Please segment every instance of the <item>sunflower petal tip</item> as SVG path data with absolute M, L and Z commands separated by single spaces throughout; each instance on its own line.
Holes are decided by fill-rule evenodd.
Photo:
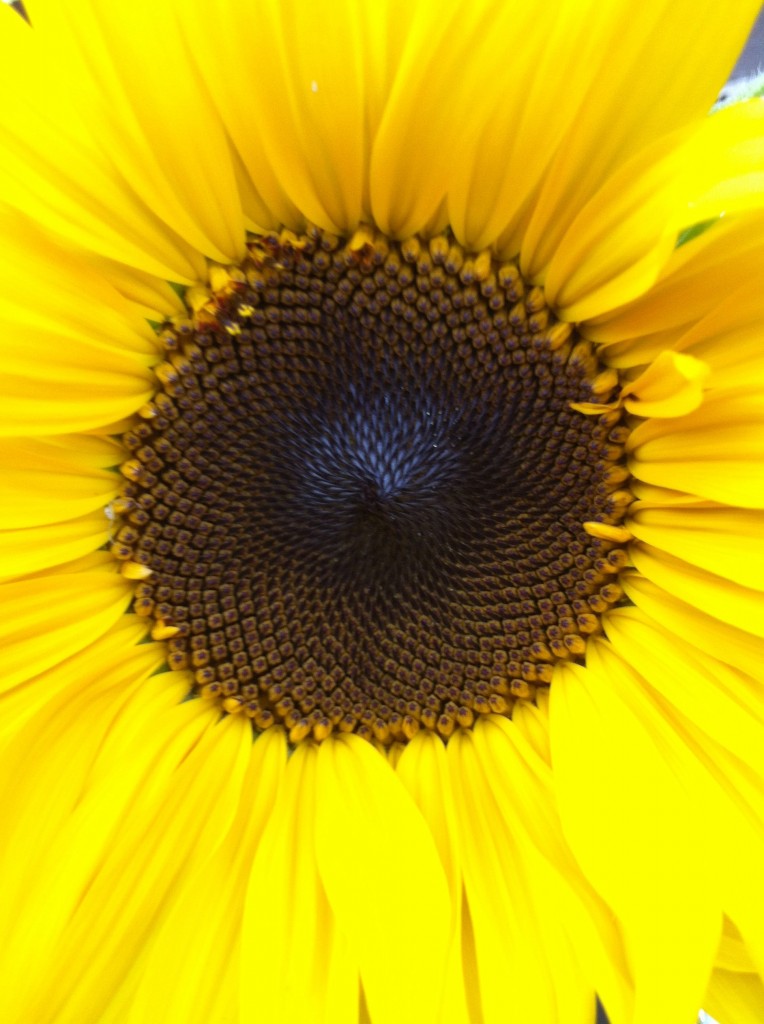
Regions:
M 663 351 L 638 378 L 623 387 L 621 394 L 627 412 L 645 417 L 674 417 L 684 415 L 697 409 L 702 401 L 705 384 L 710 372 L 708 364 L 690 355 L 674 351 Z

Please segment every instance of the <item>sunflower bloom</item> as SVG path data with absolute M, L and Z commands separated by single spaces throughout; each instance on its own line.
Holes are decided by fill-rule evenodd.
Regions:
M 591 1024 L 598 998 L 614 1024 L 690 1024 L 701 1005 L 726 1023 L 755 1024 L 764 1005 L 764 693 L 764 354 L 764 101 L 752 100 L 707 116 L 760 6 L 692 0 L 360 3 L 81 0 L 75 4 L 28 3 L 31 25 L 0 9 L 3 402 L 0 406 L 2 601 L 0 1020 L 49 1024 L 300 1022 Z

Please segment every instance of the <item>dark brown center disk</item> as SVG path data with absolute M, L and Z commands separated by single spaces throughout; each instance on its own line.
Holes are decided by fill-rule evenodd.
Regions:
M 623 430 L 610 419 L 572 411 L 571 402 L 592 401 L 591 380 L 597 368 L 588 346 L 556 332 L 537 289 L 527 295 L 516 269 L 468 259 L 456 246 L 397 245 L 378 240 L 351 249 L 317 233 L 291 244 L 256 238 L 240 277 L 196 318 L 194 330 L 165 332 L 171 354 L 163 391 L 124 441 L 133 454 L 127 526 L 118 539 L 118 557 L 130 557 L 153 571 L 137 590 L 136 609 L 170 628 L 169 665 L 191 670 L 204 696 L 221 696 L 225 710 L 247 713 L 259 729 L 283 721 L 295 742 L 309 735 L 321 739 L 336 727 L 385 741 L 404 740 L 422 726 L 447 736 L 482 713 L 504 713 L 550 680 L 555 659 L 580 656 L 602 608 L 620 598 L 615 576 L 623 553 L 584 533 L 585 520 L 614 521 L 611 480 Z

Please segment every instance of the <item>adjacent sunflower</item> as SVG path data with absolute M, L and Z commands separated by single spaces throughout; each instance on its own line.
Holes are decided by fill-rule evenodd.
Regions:
M 0 1019 L 15 1022 L 557 1022 L 590 1024 L 598 996 L 614 1024 L 690 1024 L 701 1004 L 725 1022 L 758 1022 L 764 1002 L 763 537 L 764 112 L 758 100 L 706 117 L 757 12 L 758 2 L 556 0 L 550 3 L 175 2 L 28 4 L 32 28 L 6 9 L 0 17 L 3 373 L 2 432 L 2 823 Z

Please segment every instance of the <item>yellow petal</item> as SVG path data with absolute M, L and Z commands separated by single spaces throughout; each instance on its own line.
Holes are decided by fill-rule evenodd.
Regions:
M 491 784 L 481 769 L 479 752 L 472 732 L 461 731 L 454 734 L 447 747 L 457 811 L 467 900 L 474 934 L 482 1013 L 487 1024 L 509 1019 L 535 1019 L 546 1022 L 556 1020 L 553 980 L 544 950 L 540 923 L 534 913 L 521 858 L 511 837 L 500 823 L 491 794 Z
M 682 600 L 670 589 L 665 589 L 649 579 L 634 572 L 628 572 L 621 575 L 620 580 L 626 594 L 638 607 L 642 608 L 654 619 L 660 622 L 674 634 L 687 641 L 707 654 L 714 655 L 723 650 L 726 662 L 752 674 L 756 674 L 764 663 L 764 639 L 721 620 L 714 614 L 703 611 Z
M 133 662 L 135 645 L 140 643 L 140 657 L 135 656 L 147 675 L 157 670 L 164 661 L 165 653 L 162 645 L 143 642 L 147 634 L 146 620 L 133 615 L 123 615 L 104 635 L 85 648 L 23 684 L 2 694 L 2 715 L 0 719 L 0 735 L 11 736 L 59 694 L 65 692 L 73 694 L 86 691 L 89 683 L 100 678 L 117 678 L 123 687 L 133 679 L 142 677 L 141 669 L 136 670 Z
M 578 214 L 552 256 L 544 280 L 546 295 L 564 320 L 581 321 L 601 314 L 604 310 L 628 301 L 650 288 L 673 249 L 677 231 L 676 213 L 682 202 L 680 179 L 685 166 L 682 149 L 687 133 L 683 131 L 658 140 L 627 163 L 603 187 Z
M 716 390 L 707 392 L 701 408 L 683 417 L 648 421 L 635 428 L 628 439 L 626 449 L 629 454 L 629 467 L 636 477 L 647 482 L 688 492 L 717 501 L 749 508 L 764 508 L 763 462 L 764 458 L 764 397 L 757 387 Z
M 633 564 L 638 571 L 669 593 L 673 594 L 681 600 L 722 621 L 757 636 L 764 636 L 764 621 L 761 615 L 761 591 L 748 588 L 702 569 L 665 552 L 660 551 L 641 541 L 631 546 L 630 551 Z
M 638 508 L 663 508 L 690 507 L 695 509 L 714 508 L 722 507 L 720 503 L 691 494 L 664 487 L 659 487 L 634 479 L 629 483 L 629 488 L 639 504 Z
M 457 845 L 457 819 L 444 745 L 437 735 L 425 730 L 421 731 L 407 744 L 396 766 L 396 772 L 410 792 L 426 821 L 435 840 L 449 885 L 453 918 L 449 929 L 451 944 L 446 980 L 447 987 L 442 1012 L 442 1024 L 459 1024 L 469 1018 L 469 1004 L 462 967 L 462 877 L 459 851 Z
M 693 508 L 689 507 L 645 508 L 638 501 L 629 510 L 628 526 L 634 536 L 687 562 L 748 587 L 759 590 L 764 589 L 764 532 L 761 514 L 757 511 L 720 507 Z
M 86 649 L 36 679 L 21 691 L 2 695 L 2 773 L 0 785 L 3 795 L 3 848 L 6 859 L 1 882 L 5 913 L 1 927 L 12 928 L 11 906 L 22 900 L 31 880 L 39 875 L 40 863 L 55 847 L 57 835 L 79 800 L 106 731 L 136 689 L 158 668 L 162 658 L 155 645 L 139 643 L 144 631 L 126 616 L 115 629 Z M 96 721 L 101 723 L 103 731 L 94 728 Z
M 452 152 L 448 206 L 450 223 L 460 243 L 478 252 L 514 234 L 563 133 L 567 130 L 597 69 L 597 51 L 612 31 L 612 11 L 601 4 L 567 0 L 552 7 L 499 5 L 494 8 L 492 30 L 481 42 L 478 60 L 461 59 L 462 68 L 453 75 L 448 107 L 465 122 L 458 145 Z M 508 39 L 522 39 L 522 46 L 515 46 L 511 61 L 507 60 L 506 43 Z M 441 138 L 444 152 L 452 145 L 450 137 Z
M 759 975 L 764 977 L 764 922 L 758 890 L 752 891 L 750 879 L 755 878 L 764 857 L 764 760 L 760 746 L 747 761 L 715 741 L 715 736 L 698 727 L 690 718 L 678 711 L 670 716 L 683 739 L 690 757 L 678 763 L 687 770 L 688 793 L 691 800 L 699 798 L 703 823 L 714 826 L 704 830 L 704 859 L 715 874 L 722 897 L 724 911 L 736 927 L 745 944 L 746 951 Z M 727 870 L 730 863 L 735 863 L 735 871 Z
M 101 509 L 78 518 L 52 524 L 20 529 L 0 531 L 0 562 L 2 576 L 14 577 L 44 569 L 48 569 L 96 550 L 106 544 L 111 532 L 111 525 Z
M 760 211 L 753 211 L 744 215 L 720 218 L 707 230 L 673 251 L 659 278 L 651 289 L 634 301 L 587 322 L 585 329 L 586 336 L 603 344 L 616 346 L 627 338 L 636 340 L 671 329 L 677 338 L 686 326 L 700 320 L 740 285 L 764 259 L 764 214 Z M 648 360 L 635 357 L 634 362 L 623 365 L 636 365 Z
M 549 744 L 548 716 L 542 706 L 537 706 L 525 701 L 519 701 L 512 712 L 512 720 L 542 760 L 549 764 L 551 763 Z
M 756 280 L 749 280 L 719 303 L 713 310 L 677 339 L 676 348 L 690 356 L 704 361 L 711 371 L 706 386 L 734 388 L 753 384 L 764 385 L 764 355 L 760 341 L 761 324 L 764 320 L 764 298 Z
M 44 576 L 7 583 L 0 590 L 0 640 L 3 650 L 2 690 L 8 689 L 38 674 L 80 650 L 105 633 L 125 610 L 132 597 L 132 587 L 115 571 L 94 571 Z
M 638 378 L 624 385 L 621 392 L 627 412 L 644 417 L 673 417 L 683 415 L 696 409 L 702 402 L 704 384 L 709 374 L 708 366 L 696 358 L 664 350 Z
M 562 666 L 552 686 L 550 724 L 556 787 L 565 835 L 591 884 L 608 900 L 624 926 L 635 984 L 634 1024 L 692 1020 L 701 1003 L 721 932 L 721 900 L 711 872 L 696 854 L 700 823 L 699 806 L 689 798 L 675 764 L 689 763 L 694 757 L 645 697 L 634 671 L 603 642 L 591 641 L 587 655 L 587 668 Z
M 4 200 L 73 244 L 172 280 L 190 283 L 204 274 L 203 260 L 136 197 L 132 184 L 114 174 L 114 165 L 98 143 L 99 121 L 87 126 L 80 115 L 73 85 L 81 70 L 70 59 L 64 75 L 55 39 L 46 39 L 37 28 L 33 31 L 15 13 L 2 7 L 0 13 L 3 20 L 0 35 L 0 81 L 5 95 L 13 95 L 15 102 L 3 104 L 0 120 L 0 136 L 4 157 L 0 169 L 0 184 Z M 35 21 L 45 21 L 48 10 L 35 11 Z
M 359 970 L 371 1018 L 394 1019 L 403 1005 L 413 1021 L 438 1022 L 448 959 L 449 924 L 452 919 L 448 886 L 433 838 L 417 807 L 388 763 L 372 746 L 354 735 L 324 741 L 319 748 L 316 803 L 316 853 L 320 875 L 340 932 L 346 935 Z M 400 908 L 400 913 L 390 913 L 391 908 Z
M 113 574 L 116 572 L 115 560 L 111 552 L 104 550 L 99 550 L 57 566 L 54 573 L 46 570 L 28 574 L 25 578 L 26 581 L 36 580 L 73 574 L 79 574 L 97 571 Z
M 564 319 L 578 321 L 596 317 L 635 298 L 653 286 L 669 257 L 680 228 L 727 213 L 762 207 L 764 200 L 764 173 L 756 170 L 764 164 L 764 101 L 731 107 L 701 124 L 693 134 L 684 129 L 651 145 L 619 170 L 580 212 L 552 256 L 545 282 L 546 294 Z
M 707 1011 L 716 1020 L 733 1024 L 760 1024 L 764 999 L 764 984 L 758 975 L 735 973 L 719 969 L 714 971 L 703 1005 Z
M 106 468 L 116 466 L 124 457 L 121 447 L 109 440 L 95 437 L 62 435 L 56 438 L 39 438 L 18 440 L 2 439 L 0 443 L 0 475 L 3 481 L 3 500 L 0 504 L 0 528 L 7 530 L 47 524 L 75 518 L 106 506 L 121 485 L 118 477 Z
M 435 215 L 448 190 L 452 163 L 458 150 L 457 139 L 471 126 L 465 115 L 471 104 L 469 91 L 461 86 L 466 74 L 468 88 L 471 76 L 486 63 L 495 64 L 495 53 L 508 12 L 485 3 L 465 5 L 450 0 L 436 7 L 426 4 L 402 5 L 396 16 L 402 26 L 394 31 L 386 79 L 374 83 L 378 91 L 375 103 L 380 112 L 376 133 L 371 141 L 370 184 L 371 211 L 378 226 L 395 237 L 405 237 L 421 230 Z M 472 111 L 479 125 L 490 99 L 483 92 L 481 108 Z M 494 22 L 500 31 L 493 36 Z
M 677 352 L 701 360 L 710 370 L 704 386 L 708 388 L 737 388 L 764 383 L 764 356 L 760 342 L 760 327 L 764 313 L 764 300 L 755 275 L 757 263 L 743 267 L 740 276 L 723 296 L 719 296 L 709 310 L 687 329 L 672 329 L 621 342 L 605 343 L 600 355 L 608 365 L 618 368 L 634 366 L 652 359 L 668 344 Z M 684 309 L 688 314 L 691 308 L 689 302 Z
M 675 129 L 706 114 L 744 44 L 759 7 L 758 0 L 734 5 L 734 14 L 705 0 L 701 9 L 691 0 L 659 0 L 637 6 L 627 2 L 604 4 L 611 19 L 612 42 L 599 47 L 600 66 L 582 105 L 578 109 L 545 177 L 544 184 L 523 243 L 523 264 L 532 279 L 540 278 L 561 245 L 562 239 L 580 212 L 613 174 L 646 146 Z M 681 37 L 687 43 L 681 62 L 676 61 L 676 42 Z M 564 103 L 560 87 L 554 93 Z M 636 224 L 636 239 L 642 232 Z
M 493 716 L 479 720 L 475 727 L 476 746 L 486 785 L 495 800 L 497 834 L 503 825 L 518 856 L 524 880 L 522 884 L 533 907 L 533 914 L 541 926 L 545 954 L 551 965 L 559 1020 L 590 1019 L 594 989 L 599 993 L 615 1020 L 628 1018 L 633 997 L 622 941 L 606 905 L 600 900 L 582 876 L 564 839 L 557 811 L 553 775 L 545 761 L 540 759 L 515 721 Z
M 311 744 L 300 744 L 289 759 L 280 798 L 263 833 L 253 861 L 246 900 L 242 946 L 242 964 L 257 964 L 258 973 L 268 985 L 254 984 L 244 968 L 240 981 L 243 1010 L 248 1016 L 294 1024 L 303 1021 L 354 1021 L 358 1015 L 358 966 L 350 956 L 346 937 L 340 934 L 323 888 L 316 863 L 315 837 L 317 748 Z
M 662 352 L 675 347 L 682 333 L 681 328 L 669 328 L 647 335 L 641 335 L 635 338 L 611 343 L 607 342 L 603 343 L 598 350 L 599 357 L 606 366 L 618 369 L 629 369 L 633 367 L 641 367 L 660 356 Z M 580 329 L 587 336 L 591 333 L 588 323 Z M 651 295 L 653 288 L 645 294 Z
M 115 288 L 75 254 L 56 246 L 23 217 L 6 211 L 0 214 L 0 224 L 5 238 L 0 260 L 4 291 L 0 304 L 0 326 L 4 339 L 4 399 L 0 413 L 0 434 L 13 436 L 60 433 L 99 426 L 134 412 L 151 395 L 153 382 L 150 368 L 158 359 L 153 332 Z
M 761 198 L 764 187 L 764 99 L 754 98 L 745 103 L 735 104 L 719 112 L 704 122 L 693 147 L 695 160 L 699 165 L 705 156 L 711 156 L 691 178 L 691 194 L 689 204 L 681 226 L 688 227 L 724 215 L 732 215 L 745 211 L 762 208 Z
M 342 0 L 324 8 L 291 0 L 287 3 L 266 3 L 255 5 L 218 4 L 213 15 L 205 5 L 181 4 L 183 26 L 221 118 L 235 146 L 241 171 L 246 177 L 244 198 L 249 219 L 270 228 L 283 223 L 298 231 L 307 219 L 331 232 L 351 232 L 359 222 L 367 189 L 369 147 L 366 88 L 376 62 L 369 50 L 384 46 L 389 12 Z
M 141 316 L 154 321 L 159 321 L 176 316 L 187 316 L 187 310 L 176 290 L 163 279 L 132 267 L 102 257 L 92 256 L 88 259 L 97 272 L 107 279 L 122 297 L 128 300 L 135 311 Z
M 638 665 L 641 676 L 661 695 L 718 742 L 751 764 L 759 759 L 764 728 L 764 699 L 759 682 L 682 642 L 637 608 L 615 609 L 604 617 L 606 633 L 619 655 L 633 665 Z
M 284 224 L 297 232 L 305 228 L 305 215 L 289 197 L 265 146 L 258 118 L 254 118 L 249 99 L 254 90 L 261 90 L 270 96 L 284 118 L 292 118 L 282 95 L 269 88 L 269 78 L 257 74 L 257 64 L 251 60 L 252 50 L 268 50 L 262 39 L 262 25 L 266 17 L 263 5 L 217 3 L 212 17 L 208 5 L 183 4 L 181 28 L 230 140 L 233 164 L 244 213 L 250 225 L 262 230 L 277 229 Z
M 15 331 L 15 337 L 20 346 L 31 345 L 35 338 L 39 343 L 39 362 L 35 365 L 28 354 L 17 361 L 18 371 L 6 373 L 4 383 L 9 396 L 4 399 L 0 413 L 0 436 L 14 436 L 44 434 L 85 430 L 133 413 L 150 399 L 154 392 L 152 377 L 148 372 L 135 373 L 135 367 L 120 367 L 117 363 L 118 356 L 104 358 L 102 368 L 80 369 L 89 355 L 85 348 L 61 334 L 43 339 L 40 333 Z
M 267 730 L 253 746 L 231 825 L 210 861 L 199 862 L 181 878 L 177 897 L 156 931 L 141 966 L 137 987 L 130 1001 L 130 1021 L 160 1019 L 168 1024 L 201 1024 L 238 1016 L 240 977 L 248 990 L 258 995 L 263 988 L 258 979 L 264 976 L 265 966 L 258 961 L 257 978 L 241 955 L 241 928 L 252 862 L 265 827 L 279 794 L 287 757 L 284 731 L 275 728 Z M 185 950 L 182 959 L 177 956 L 178 948 Z
M 179 704 L 188 683 L 180 688 L 173 673 L 146 681 L 147 653 L 142 644 L 132 650 L 126 646 L 124 668 L 101 663 L 101 671 L 72 684 L 70 693 L 63 691 L 18 733 L 6 751 L 10 770 L 3 773 L 5 817 L 3 846 L 8 855 L 8 869 L 2 875 L 3 905 L 16 913 L 4 915 L 0 924 L 7 965 L 27 962 L 31 955 L 41 968 L 46 963 L 45 984 L 19 969 L 0 994 L 0 1007 L 6 1019 L 44 1019 L 53 1015 L 48 1001 L 63 1000 L 72 991 L 73 974 L 67 984 L 56 986 L 50 957 L 57 953 L 56 970 L 61 964 L 63 949 L 60 941 L 103 856 L 126 831 L 125 813 L 140 789 L 146 801 L 152 802 L 152 787 L 158 781 L 157 754 L 163 751 L 169 759 L 187 753 L 200 734 L 197 726 L 193 736 L 187 731 L 199 708 Z M 30 1007 L 39 999 L 47 1005 L 45 1012 Z M 39 745 L 39 757 L 28 761 Z
M 724 928 L 716 960 L 716 966 L 725 971 L 731 971 L 743 973 L 753 972 L 755 968 L 746 950 L 739 932 L 729 918 L 725 917 L 724 922 Z
M 251 733 L 248 723 L 232 716 L 214 723 L 217 714 L 197 700 L 176 706 L 176 714 L 166 714 L 154 733 L 166 732 L 163 745 L 156 751 L 155 736 L 147 735 L 152 723 L 144 722 L 143 731 L 131 737 L 122 756 L 131 756 L 145 774 L 147 767 L 142 747 L 153 749 L 154 757 L 147 780 L 139 787 L 131 766 L 127 773 L 131 799 L 125 805 L 125 785 L 114 778 L 115 763 L 94 770 L 95 780 L 60 837 L 59 871 L 41 879 L 40 894 L 48 881 L 51 907 L 62 914 L 64 930 L 55 947 L 55 963 L 48 967 L 48 986 L 37 986 L 29 1017 L 61 1014 L 73 1020 L 94 1017 L 118 995 L 121 986 L 135 984 L 130 972 L 139 972 L 144 947 L 152 941 L 157 924 L 174 898 L 183 876 L 211 859 L 233 821 L 251 751 Z M 186 728 L 174 736 L 167 727 L 181 721 Z M 34 915 L 31 907 L 25 917 L 30 924 Z M 32 937 L 30 952 L 34 952 L 36 939 Z
M 183 40 L 172 5 L 139 0 L 128 7 L 117 5 L 104 6 L 86 1 L 74 8 L 57 7 L 38 11 L 33 22 L 42 46 L 55 47 L 59 67 L 66 67 L 66 87 L 83 121 L 93 130 L 98 125 L 98 136 L 88 140 L 91 147 L 107 151 L 119 178 L 129 183 L 145 206 L 189 245 L 211 259 L 235 261 L 243 256 L 244 238 L 241 210 L 224 132 Z

